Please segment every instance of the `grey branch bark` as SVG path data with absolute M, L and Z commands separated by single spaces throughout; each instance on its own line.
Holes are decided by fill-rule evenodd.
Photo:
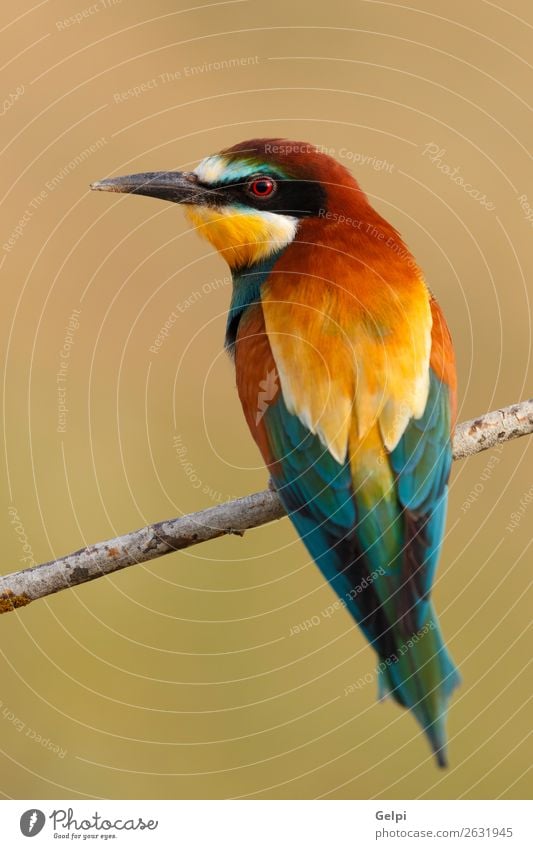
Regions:
M 112 573 L 126 567 L 148 561 L 179 550 L 228 534 L 243 535 L 246 530 L 268 523 L 285 515 L 285 511 L 276 493 L 266 490 L 192 514 L 152 524 L 132 532 L 82 549 L 59 559 L 0 577 L 0 614 L 23 606 L 34 600 Z M 533 432 L 533 398 L 457 425 L 453 443 L 454 459 L 465 458 L 502 443 Z

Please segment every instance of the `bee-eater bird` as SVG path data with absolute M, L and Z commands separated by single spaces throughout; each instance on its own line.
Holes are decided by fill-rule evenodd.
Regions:
M 446 766 L 446 713 L 451 694 L 460 678 L 444 643 L 431 595 L 444 528 L 456 401 L 456 379 L 453 347 L 443 315 L 412 256 L 396 230 L 375 211 L 349 170 L 313 145 L 281 139 L 257 139 L 241 143 L 203 160 L 193 172 L 155 172 L 108 178 L 92 185 L 93 189 L 150 196 L 181 204 L 192 223 L 218 250 L 232 269 L 233 290 L 226 331 L 226 345 L 235 362 L 237 387 L 247 423 L 265 461 L 280 498 L 307 549 L 378 655 L 379 696 L 390 695 L 398 704 L 412 711 L 429 739 L 439 765 Z

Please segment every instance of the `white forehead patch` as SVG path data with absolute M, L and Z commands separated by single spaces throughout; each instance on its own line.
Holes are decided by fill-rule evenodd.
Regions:
M 203 159 L 194 171 L 202 183 L 215 183 L 219 181 L 228 164 L 226 160 L 222 156 L 214 155 Z
M 194 172 L 204 184 L 214 184 L 222 182 L 244 181 L 253 175 L 259 173 L 269 173 L 275 178 L 282 176 L 275 167 L 265 165 L 252 158 L 232 159 L 219 154 L 210 156 L 201 161 Z

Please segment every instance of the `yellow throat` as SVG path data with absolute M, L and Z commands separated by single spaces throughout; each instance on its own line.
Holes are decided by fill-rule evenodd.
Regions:
M 236 206 L 217 209 L 199 205 L 188 205 L 183 208 L 191 223 L 198 229 L 199 234 L 207 239 L 220 252 L 231 268 L 246 266 L 250 266 L 288 245 L 294 238 L 297 227 L 297 219 L 291 216 L 268 212 L 248 211 Z

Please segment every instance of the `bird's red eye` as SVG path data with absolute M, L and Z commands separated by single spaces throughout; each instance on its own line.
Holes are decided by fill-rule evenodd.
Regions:
M 258 198 L 268 198 L 274 191 L 276 186 L 274 181 L 268 177 L 256 177 L 249 183 L 248 188 L 251 194 Z

